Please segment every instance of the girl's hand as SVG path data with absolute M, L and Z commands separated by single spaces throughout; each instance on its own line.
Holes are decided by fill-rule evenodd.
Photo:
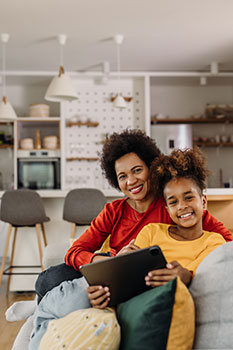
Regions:
M 154 270 L 149 272 L 147 276 L 145 277 L 146 285 L 153 287 L 161 286 L 164 285 L 175 278 L 175 277 L 179 276 L 182 282 L 186 285 L 188 285 L 191 281 L 192 276 L 191 275 L 190 271 L 182 267 L 177 261 L 173 261 L 173 262 L 167 264 L 166 267 L 167 268 Z
M 139 249 L 139 247 L 135 245 L 134 246 L 135 239 L 134 239 L 132 240 L 131 240 L 129 244 L 122 248 L 117 254 L 118 255 L 120 255 L 132 252 Z
M 98 286 L 88 286 L 87 288 L 88 298 L 93 308 L 104 309 L 108 304 L 110 300 L 110 294 L 109 289 L 108 287 Z

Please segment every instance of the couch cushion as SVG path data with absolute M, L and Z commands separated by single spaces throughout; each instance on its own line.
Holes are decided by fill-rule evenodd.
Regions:
M 183 350 L 187 350 L 192 348 L 194 333 L 194 307 L 192 298 L 186 286 L 178 279 L 174 280 L 161 287 L 154 288 L 139 295 L 119 305 L 117 309 L 117 314 L 121 329 L 121 350 L 146 350 L 163 349 L 172 350 L 176 349 Z
M 233 277 L 233 242 L 229 242 L 217 248 L 206 257 L 197 268 L 195 276 L 190 287 L 190 291 L 194 299 L 196 312 L 196 329 L 194 349 L 233 349 Z
M 112 350 L 118 350 L 120 342 L 120 328 L 114 311 L 109 308 L 102 310 L 91 308 L 78 310 L 69 314 L 65 317 L 60 319 L 50 321 L 47 330 L 40 343 L 39 350 L 56 350 L 60 349 L 91 350 L 103 349 Z

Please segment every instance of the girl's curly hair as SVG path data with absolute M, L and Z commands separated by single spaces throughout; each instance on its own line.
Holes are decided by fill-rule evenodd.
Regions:
M 165 186 L 172 178 L 179 178 L 183 177 L 192 179 L 196 184 L 200 190 L 201 194 L 206 187 L 206 181 L 207 177 L 210 173 L 206 166 L 206 159 L 203 154 L 199 149 L 200 148 L 195 147 L 195 149 L 187 149 L 183 150 L 177 149 L 173 151 L 170 155 L 162 155 L 154 160 L 150 168 L 150 184 L 153 191 L 158 197 L 163 197 L 163 194 Z
M 115 168 L 115 161 L 121 157 L 127 154 L 132 152 L 136 154 L 140 159 L 144 161 L 148 168 L 150 168 L 152 161 L 161 154 L 161 153 L 154 140 L 147 136 L 144 131 L 137 129 L 131 130 L 127 129 L 120 133 L 114 133 L 107 138 L 103 146 L 102 152 L 100 155 L 100 162 L 102 170 L 104 175 L 108 181 L 114 188 L 119 189 Z

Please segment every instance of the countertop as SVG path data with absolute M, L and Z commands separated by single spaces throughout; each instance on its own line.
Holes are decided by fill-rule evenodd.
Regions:
M 233 188 L 210 188 L 206 190 L 206 193 L 208 201 L 220 201 L 233 200 Z M 69 191 L 70 190 L 40 190 L 36 192 L 38 192 L 42 198 L 65 198 L 65 197 Z M 102 191 L 106 197 L 117 198 L 123 197 L 123 194 L 114 189 L 112 190 L 102 190 Z M 4 192 L 5 191 L 0 191 L 0 198 L 1 198 Z
M 41 197 L 42 198 L 65 198 L 69 190 L 39 190 L 37 191 Z M 114 190 L 102 190 L 103 194 L 107 197 L 109 197 L 114 198 L 114 197 L 118 198 L 123 196 L 124 195 L 120 192 L 117 192 L 119 191 L 112 189 Z M 1 199 L 4 192 L 5 191 L 0 191 L 0 197 Z

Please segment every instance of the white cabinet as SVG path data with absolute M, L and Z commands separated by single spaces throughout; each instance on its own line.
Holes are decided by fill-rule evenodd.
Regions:
M 13 142 L 14 138 L 14 124 L 11 122 L 0 122 L 0 190 L 10 189 L 13 187 L 14 183 L 14 146 Z

